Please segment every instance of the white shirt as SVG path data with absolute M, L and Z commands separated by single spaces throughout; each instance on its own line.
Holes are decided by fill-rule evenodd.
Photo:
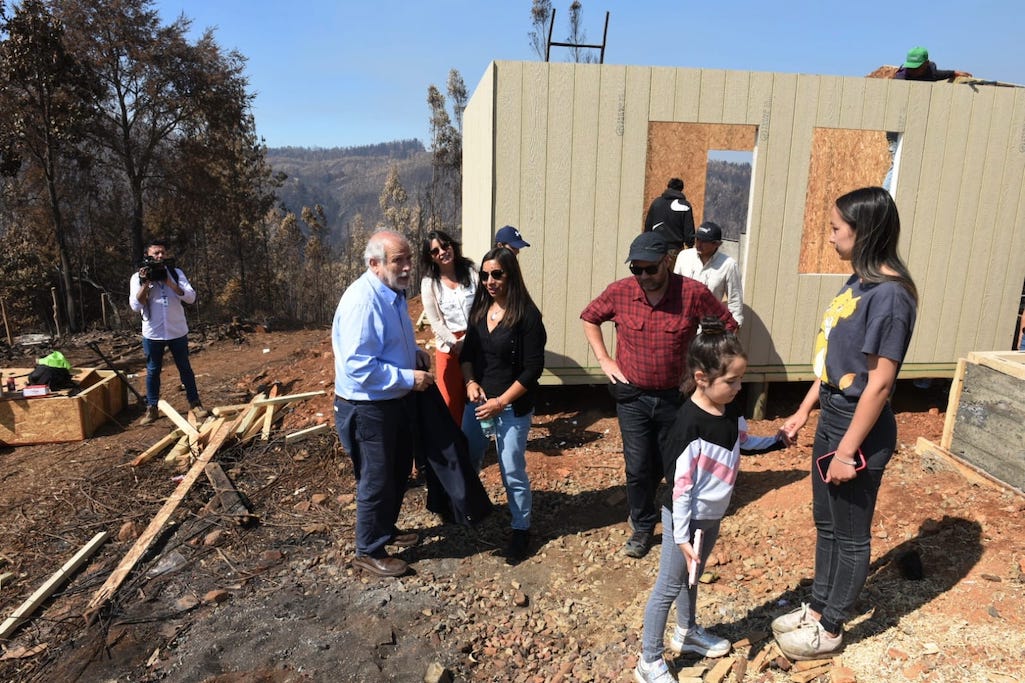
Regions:
M 427 319 L 435 333 L 437 348 L 444 352 L 448 353 L 457 340 L 455 333 L 465 331 L 468 326 L 468 316 L 478 284 L 477 272 L 471 268 L 470 273 L 471 282 L 469 287 L 460 284 L 455 288 L 449 288 L 438 280 L 428 277 L 423 278 L 421 284 L 421 299 Z
M 176 339 L 188 335 L 188 327 L 182 303 L 192 304 L 196 299 L 196 292 L 180 269 L 176 268 L 178 285 L 184 293 L 180 298 L 173 289 L 164 282 L 154 283 L 141 283 L 137 272 L 131 277 L 129 302 L 132 310 L 142 314 L 142 333 L 145 338 L 164 341 Z M 138 293 L 143 286 L 149 287 L 149 298 L 145 305 L 138 300 Z
M 706 265 L 702 263 L 696 249 L 691 248 L 680 252 L 675 263 L 674 272 L 701 282 L 707 286 L 718 299 L 725 299 L 728 308 L 738 325 L 743 325 L 742 287 L 739 266 L 733 258 L 717 249 Z

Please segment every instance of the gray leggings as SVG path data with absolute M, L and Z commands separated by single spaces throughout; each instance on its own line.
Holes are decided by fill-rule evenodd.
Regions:
M 688 629 L 695 625 L 697 586 L 688 588 L 688 574 L 685 557 L 673 538 L 673 525 L 672 514 L 665 506 L 661 506 L 662 522 L 662 539 L 659 571 L 656 582 L 645 608 L 642 641 L 642 655 L 646 662 L 654 661 L 663 655 L 665 630 L 671 605 L 675 602 L 677 609 L 677 624 L 682 628 Z M 700 574 L 718 537 L 721 520 L 699 520 L 691 519 L 691 542 L 695 529 L 703 529 Z

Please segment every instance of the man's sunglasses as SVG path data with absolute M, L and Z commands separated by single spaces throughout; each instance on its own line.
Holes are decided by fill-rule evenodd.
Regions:
M 642 266 L 630 265 L 629 270 L 633 275 L 638 276 L 644 273 L 651 275 L 655 275 L 659 270 L 662 264 L 654 264 L 656 265 Z
M 450 244 L 444 244 L 437 247 L 432 248 L 430 251 L 431 256 L 437 256 L 441 253 L 447 250 L 450 246 Z
M 496 269 L 491 271 L 480 270 L 479 275 L 482 283 L 487 281 L 489 277 L 496 281 L 501 281 L 505 276 L 504 270 Z

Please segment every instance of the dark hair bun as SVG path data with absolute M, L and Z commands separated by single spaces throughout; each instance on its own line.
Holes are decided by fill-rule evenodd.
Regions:
M 725 323 L 719 319 L 710 317 L 706 317 L 701 320 L 701 335 L 717 336 L 726 334 L 726 330 Z

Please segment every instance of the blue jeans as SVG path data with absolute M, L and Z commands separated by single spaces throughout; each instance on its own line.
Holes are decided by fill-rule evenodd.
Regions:
M 655 498 L 657 487 L 664 477 L 665 472 L 660 443 L 664 435 L 673 424 L 679 405 L 676 392 L 666 392 L 665 397 L 646 392 L 634 399 L 616 404 L 623 445 L 625 465 L 627 501 L 629 508 L 629 516 L 636 531 L 653 532 L 659 515 Z
M 526 467 L 525 450 L 533 412 L 520 416 L 515 416 L 512 405 L 508 406 L 494 418 L 496 433 L 496 447 L 503 484 L 506 491 L 511 518 L 511 527 L 515 530 L 529 530 L 531 523 L 532 493 Z M 462 428 L 467 437 L 469 456 L 476 470 L 480 471 L 488 441 L 485 437 L 474 414 L 476 404 L 468 403 L 464 410 Z
M 810 607 L 822 615 L 820 623 L 830 633 L 840 633 L 868 576 L 871 550 L 871 527 L 877 496 L 884 470 L 894 451 L 897 435 L 895 419 L 889 401 L 861 446 L 868 465 L 853 480 L 837 485 L 824 482 L 814 463 L 819 456 L 835 451 L 850 424 L 857 402 L 827 388 L 820 390 L 820 413 L 813 449 L 812 478 L 813 496 L 813 516 L 817 532 L 815 556 L 815 569 Z
M 356 554 L 384 558 L 387 554 L 385 546 L 397 532 L 397 523 L 411 467 L 416 419 L 415 397 L 411 394 L 403 398 L 381 401 L 346 401 L 336 396 L 334 403 L 336 429 L 340 440 L 351 460 L 357 485 L 356 508 Z
M 157 406 L 160 395 L 162 366 L 165 349 L 170 349 L 175 364 L 178 370 L 181 382 L 185 386 L 186 397 L 190 405 L 199 402 L 199 397 L 194 374 L 189 361 L 188 340 L 187 335 L 173 340 L 156 340 L 143 337 L 142 345 L 147 362 L 146 390 L 147 394 L 146 399 L 149 406 Z
M 677 609 L 677 625 L 687 630 L 695 625 L 697 586 L 688 587 L 688 570 L 686 560 L 679 546 L 674 542 L 672 512 L 661 505 L 662 527 L 662 541 L 658 575 L 644 612 L 642 643 L 642 656 L 646 662 L 652 662 L 663 656 L 665 631 L 671 606 L 675 601 Z M 691 519 L 691 543 L 695 529 L 702 529 L 703 534 L 699 575 L 718 537 L 721 520 L 699 520 Z

